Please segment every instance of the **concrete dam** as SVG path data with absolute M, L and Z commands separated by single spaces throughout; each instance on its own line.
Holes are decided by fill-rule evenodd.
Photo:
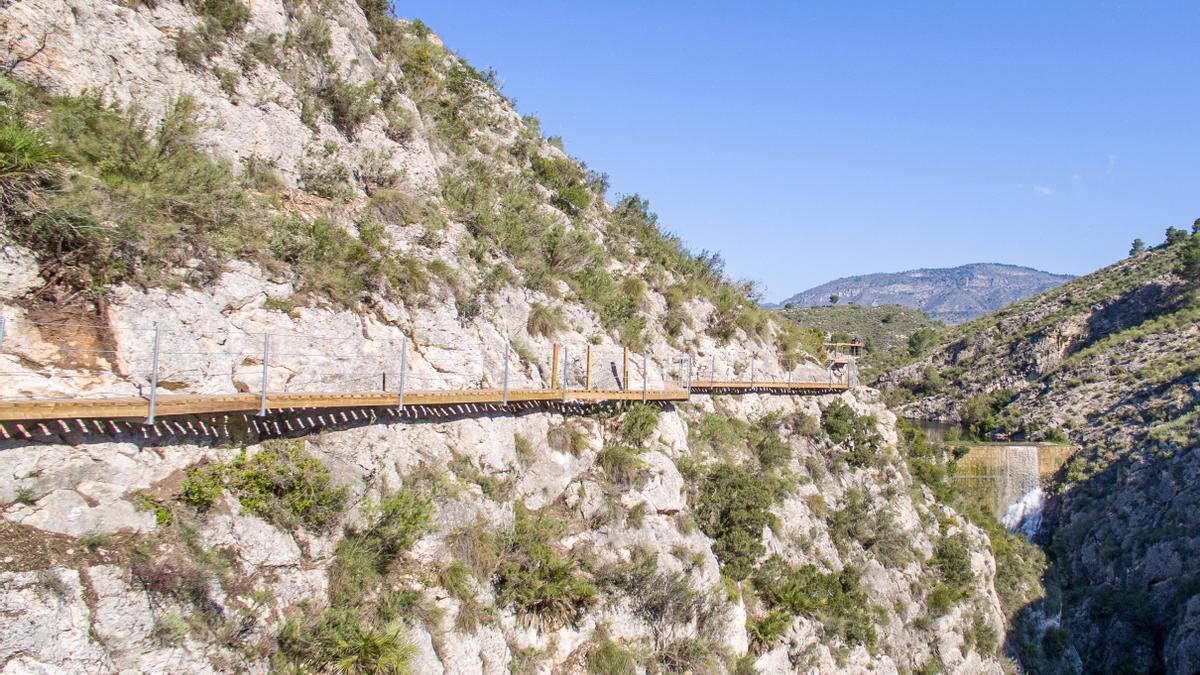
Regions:
M 1076 446 L 1053 444 L 979 443 L 967 444 L 968 452 L 958 460 L 955 478 L 975 494 L 979 495 L 1008 529 L 1032 536 L 1040 526 L 1042 503 L 1042 481 L 1056 472 L 1077 450 Z

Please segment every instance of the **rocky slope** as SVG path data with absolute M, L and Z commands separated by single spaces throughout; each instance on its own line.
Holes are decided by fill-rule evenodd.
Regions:
M 914 270 L 896 273 L 881 273 L 841 278 L 798 293 L 782 301 L 779 306 L 809 307 L 827 305 L 832 295 L 839 295 L 839 302 L 870 306 L 896 304 L 920 310 L 936 320 L 951 324 L 961 323 L 1063 283 L 1073 278 L 1066 275 L 1058 275 L 1024 267 L 991 263 L 978 263 L 951 268 Z
M 1200 235 L 1173 229 L 1167 243 L 951 331 L 928 356 L 883 378 L 885 386 L 907 403 L 900 409 L 905 415 L 962 421 L 977 433 L 1020 438 L 1068 438 L 1083 448 L 1063 471 L 1049 506 L 1046 536 L 1053 567 L 1049 579 L 1061 588 L 1061 594 L 1051 593 L 1050 615 L 1061 613 L 1063 629 L 1027 654 L 1030 663 L 1068 666 L 1076 654 L 1088 671 L 1191 672 L 1197 669 L 1196 584 L 1200 570 L 1193 562 L 1200 540 L 1194 518 L 1198 494 L 1190 477 L 1199 470 L 1200 430 L 1200 315 L 1195 294 L 1196 261 L 1200 261 Z
M 85 437 L 65 429 L 56 442 L 0 440 L 0 494 L 6 550 L 0 560 L 0 670 L 7 672 L 200 672 L 298 670 L 356 672 L 620 672 L 845 670 L 999 672 L 997 635 L 1004 628 L 988 537 L 910 476 L 891 413 L 867 390 L 844 397 L 704 399 L 676 409 L 540 410 L 409 422 L 389 421 L 216 438 L 187 426 Z M 687 355 L 719 372 L 782 378 L 784 363 L 799 363 L 795 377 L 826 378 L 819 335 L 772 320 L 723 275 L 719 258 L 693 256 L 660 231 L 644 200 L 606 203 L 604 178 L 568 157 L 493 87 L 494 78 L 463 63 L 420 23 L 393 20 L 385 3 L 102 2 L 22 0 L 6 4 L 0 25 L 10 76 L 0 81 L 0 206 L 3 210 L 0 311 L 7 320 L 0 357 L 6 397 L 130 395 L 149 386 L 155 325 L 160 339 L 159 385 L 165 393 L 259 391 L 314 391 L 395 389 L 402 349 L 410 388 L 447 389 L 498 385 L 508 363 L 512 386 L 547 386 L 551 341 L 565 345 L 572 385 L 583 378 L 578 357 L 589 343 L 599 356 L 598 386 L 614 386 L 622 347 L 647 354 L 630 378 L 654 387 L 679 376 L 678 358 Z

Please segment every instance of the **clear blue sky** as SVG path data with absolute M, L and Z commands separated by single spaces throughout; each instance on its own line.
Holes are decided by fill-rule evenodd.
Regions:
M 493 67 L 521 112 L 541 117 L 544 134 L 563 136 L 568 152 L 611 177 L 612 194 L 638 193 L 647 198 L 665 228 L 681 236 L 691 248 L 721 251 L 733 276 L 762 281 L 769 301 L 843 275 L 995 261 L 1081 275 L 1122 257 L 1135 236 L 1158 244 L 1167 225 L 1187 227 L 1200 212 L 1200 3 L 942 2 L 918 3 L 494 2 L 425 0 L 394 5 L 399 17 L 420 18 L 477 68 Z

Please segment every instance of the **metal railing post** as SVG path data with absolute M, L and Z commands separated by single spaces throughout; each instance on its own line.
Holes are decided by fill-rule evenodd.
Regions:
M 563 360 L 561 389 L 562 393 L 562 400 L 567 401 L 567 389 L 569 354 L 568 348 L 564 345 L 562 348 L 562 356 Z
M 646 404 L 648 396 L 648 352 L 643 352 L 643 379 L 642 402 Z
M 6 319 L 2 316 L 0 316 L 0 348 L 2 350 L 5 333 L 5 327 Z
M 502 383 L 503 394 L 502 403 L 504 406 L 508 406 L 509 388 L 509 361 L 511 349 L 511 340 L 506 345 Z
M 755 385 L 755 364 L 752 359 L 750 366 L 750 384 L 752 390 Z
M 789 358 L 787 361 L 788 370 L 787 377 L 787 386 L 790 392 L 792 381 L 792 364 Z
M 405 386 L 407 358 L 407 340 L 406 336 L 402 336 L 401 341 L 401 357 L 399 378 L 398 411 L 402 411 L 404 406 Z
M 687 395 L 690 400 L 692 385 L 692 379 L 693 375 L 692 368 L 692 357 L 689 355 L 687 358 Z
M 270 334 L 264 332 L 262 377 L 261 388 L 259 417 L 266 416 L 268 377 L 268 370 L 270 347 Z
M 590 391 L 592 388 L 592 345 L 589 343 L 586 348 L 586 361 L 585 390 Z
M 145 424 L 152 425 L 155 423 L 156 411 L 156 405 L 158 382 L 160 345 L 160 328 L 156 323 L 154 331 L 154 335 L 150 392 L 148 415 Z
M 715 382 L 716 371 L 715 366 L 715 353 L 711 356 L 710 375 L 710 388 Z

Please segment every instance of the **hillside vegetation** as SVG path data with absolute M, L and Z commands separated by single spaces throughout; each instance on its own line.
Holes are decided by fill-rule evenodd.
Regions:
M 881 379 L 908 415 L 961 421 L 977 434 L 1005 438 L 1068 439 L 1082 448 L 1063 469 L 1050 508 L 1052 580 L 1061 591 L 1047 613 L 1063 611 L 1063 633 L 1053 636 L 1054 649 L 1029 658 L 1057 661 L 1068 644 L 1090 669 L 1146 672 L 1162 668 L 1188 673 L 1200 666 L 1200 644 L 1195 636 L 1200 614 L 1195 595 L 1200 579 L 1186 562 L 1200 553 L 1200 531 L 1194 518 L 1200 497 L 1194 478 L 1200 471 L 1195 451 L 1200 442 L 1200 221 L 1191 232 L 1171 227 L 1164 244 L 1047 292 L 946 332 L 922 359 Z
M 0 202 L 7 238 L 35 253 L 46 285 L 38 298 L 59 303 L 98 301 L 115 284 L 204 286 L 232 259 L 249 260 L 295 281 L 287 306 L 325 304 L 362 310 L 384 301 L 415 307 L 451 297 L 463 322 L 476 318 L 490 297 L 508 287 L 526 288 L 587 306 L 618 341 L 638 351 L 646 345 L 647 308 L 658 305 L 653 328 L 673 340 L 692 328 L 724 344 L 738 335 L 778 339 L 782 349 L 801 355 L 801 336 L 768 328 L 769 316 L 745 295 L 750 286 L 727 279 L 719 254 L 690 254 L 676 237 L 663 233 L 646 201 L 633 194 L 611 207 L 605 200 L 608 180 L 562 153 L 562 142 L 543 139 L 536 118 L 517 119 L 495 85 L 494 74 L 481 73 L 442 46 L 422 24 L 396 21 L 383 6 L 364 4 L 377 60 L 375 78 L 355 84 L 334 59 L 326 8 L 300 5 L 301 27 L 284 39 L 248 33 L 246 11 L 237 3 L 199 3 L 200 29 L 179 35 L 176 53 L 193 74 L 212 76 L 234 102 L 244 98 L 242 82 L 263 77 L 268 68 L 293 90 L 313 139 L 291 177 L 281 173 L 270 159 L 249 155 L 236 164 L 205 153 L 201 100 L 187 94 L 169 100 L 155 124 L 140 111 L 111 104 L 94 95 L 55 95 L 13 79 L 0 79 Z M 418 133 L 434 152 L 447 155 L 434 184 L 413 190 L 397 148 L 413 143 Z M 392 149 L 357 148 L 357 162 L 348 155 L 370 126 L 380 128 Z M 702 326 L 684 307 L 695 300 L 713 307 Z M 656 292 L 665 302 L 648 302 L 646 292 Z M 819 355 L 819 345 L 809 338 L 810 353 Z
M 780 315 L 802 327 L 818 330 L 835 342 L 848 342 L 855 337 L 864 341 L 863 355 L 858 364 L 864 380 L 871 381 L 881 373 L 901 363 L 915 353 L 919 354 L 944 326 L 919 310 L 899 305 L 866 306 L 851 303 L 820 307 L 796 307 L 777 310 Z

